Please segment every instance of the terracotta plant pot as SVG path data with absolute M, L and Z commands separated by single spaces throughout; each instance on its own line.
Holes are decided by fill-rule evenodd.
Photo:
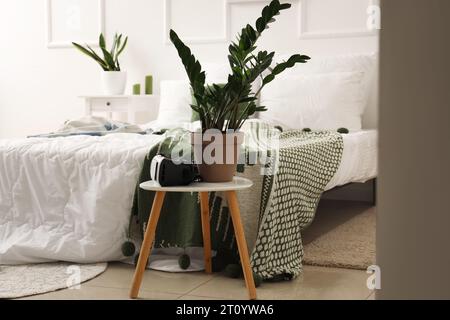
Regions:
M 220 131 L 216 131 L 211 134 L 209 130 L 207 133 L 193 133 L 191 137 L 191 141 L 194 151 L 194 159 L 198 166 L 200 175 L 205 182 L 227 182 L 232 181 L 236 171 L 239 157 L 240 147 L 244 139 L 244 133 L 240 132 L 228 133 L 220 133 Z

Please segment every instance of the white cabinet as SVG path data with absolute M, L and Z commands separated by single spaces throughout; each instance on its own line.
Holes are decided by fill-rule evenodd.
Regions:
M 92 115 L 97 112 L 107 113 L 106 114 L 107 119 L 112 119 L 113 113 L 127 113 L 128 122 L 136 125 L 136 112 L 146 112 L 151 115 L 151 121 L 157 118 L 159 106 L 159 96 L 153 95 L 120 95 L 118 96 L 81 96 L 85 102 L 85 115 Z

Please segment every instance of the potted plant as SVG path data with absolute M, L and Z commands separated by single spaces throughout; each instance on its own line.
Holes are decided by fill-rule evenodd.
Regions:
M 258 106 L 257 102 L 260 91 L 278 75 L 288 68 L 294 67 L 297 63 L 305 63 L 310 59 L 307 55 L 294 54 L 289 59 L 271 67 L 275 52 L 260 51 L 256 53 L 256 42 L 269 24 L 275 21 L 275 17 L 282 11 L 291 7 L 289 3 L 281 3 L 277 0 L 273 0 L 270 4 L 264 7 L 261 15 L 256 21 L 255 27 L 248 24 L 244 27 L 238 36 L 236 41 L 230 44 L 228 58 L 231 70 L 226 84 L 219 84 L 205 85 L 205 74 L 200 63 L 178 36 L 175 31 L 170 30 L 170 38 L 176 49 L 186 71 L 195 100 L 191 106 L 194 111 L 198 113 L 202 127 L 202 133 L 194 133 L 192 138 L 195 158 L 198 164 L 200 173 L 204 181 L 213 182 L 231 181 L 235 173 L 238 156 L 239 145 L 243 140 L 243 133 L 239 131 L 246 120 L 255 113 L 267 110 L 264 106 Z M 255 92 L 252 91 L 252 85 L 257 79 L 261 81 L 259 89 Z
M 122 35 L 115 34 L 113 43 L 111 49 L 108 51 L 106 47 L 106 42 L 103 34 L 100 34 L 99 39 L 99 46 L 102 52 L 103 58 L 92 49 L 89 45 L 83 46 L 74 42 L 71 43 L 79 50 L 90 57 L 98 63 L 103 70 L 102 77 L 102 81 L 104 93 L 108 95 L 120 95 L 124 93 L 126 84 L 126 72 L 121 70 L 120 64 L 118 59 L 120 55 L 124 50 L 127 44 L 128 37 L 125 37 L 122 43 Z

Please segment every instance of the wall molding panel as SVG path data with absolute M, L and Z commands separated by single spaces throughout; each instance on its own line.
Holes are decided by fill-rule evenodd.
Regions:
M 363 37 L 366 36 L 374 36 L 378 35 L 378 30 L 369 30 L 368 28 L 364 27 L 356 29 L 327 30 L 317 31 L 312 31 L 308 30 L 307 21 L 308 23 L 308 9 L 307 11 L 308 3 L 312 0 L 299 0 L 299 11 L 300 15 L 299 17 L 300 21 L 299 28 L 299 39 L 310 39 L 333 38 Z M 378 0 L 367 0 L 367 7 L 378 4 Z
M 94 38 L 84 39 L 60 39 L 58 40 L 54 39 L 54 32 L 56 27 L 53 22 L 55 12 L 52 10 L 54 9 L 53 2 L 54 0 L 46 0 L 45 4 L 46 6 L 46 40 L 48 48 L 73 48 L 72 41 L 79 41 L 87 44 L 91 46 L 98 46 L 98 35 L 105 32 L 105 0 L 95 0 L 97 3 L 92 2 L 93 5 L 97 7 L 98 12 L 97 21 L 94 23 L 96 28 L 96 34 Z M 67 8 L 64 14 L 70 14 Z M 81 14 L 78 8 L 77 15 Z M 82 18 L 78 17 L 80 19 Z
M 223 16 L 222 18 L 223 22 L 222 27 L 222 32 L 216 36 L 210 36 L 188 37 L 183 37 L 183 42 L 190 44 L 207 44 L 211 43 L 224 42 L 228 41 L 228 24 L 229 20 L 228 9 L 229 8 L 227 0 L 219 0 L 223 2 L 221 3 Z M 164 44 L 170 44 L 169 32 L 172 27 L 172 18 L 173 0 L 164 0 Z M 218 0 L 210 0 L 213 1 L 220 1 Z
M 291 3 L 296 3 L 298 8 L 297 13 L 297 39 L 313 39 L 336 38 L 362 37 L 378 35 L 378 30 L 370 30 L 364 26 L 360 28 L 342 29 L 334 28 L 331 30 L 311 30 L 308 26 L 308 3 L 315 0 L 290 0 Z M 237 6 L 255 3 L 262 3 L 260 4 L 270 3 L 270 0 L 220 0 L 222 3 L 222 15 L 221 20 L 223 21 L 222 32 L 216 36 L 196 37 L 184 37 L 183 41 L 190 44 L 201 44 L 227 42 L 231 40 L 231 30 L 232 18 L 230 14 L 231 6 Z M 164 27 L 165 31 L 164 38 L 164 43 L 170 44 L 169 35 L 169 31 L 172 25 L 172 10 L 173 0 L 164 0 Z M 378 4 L 378 0 L 367 0 L 367 7 Z M 210 0 L 213 1 L 220 1 L 218 0 Z
M 227 0 L 228 7 L 229 6 L 235 6 L 243 5 L 251 3 L 261 3 L 262 6 L 271 2 L 271 0 Z M 301 6 L 300 4 L 302 0 L 292 0 L 288 1 L 292 4 L 294 2 L 298 3 L 297 20 L 297 27 L 298 37 L 300 37 L 301 25 L 300 20 L 301 14 L 300 9 L 301 11 Z M 232 39 L 231 38 L 230 25 L 231 27 L 231 17 L 232 16 L 228 15 L 227 26 L 228 24 L 228 40 Z M 230 12 L 230 10 L 227 11 Z

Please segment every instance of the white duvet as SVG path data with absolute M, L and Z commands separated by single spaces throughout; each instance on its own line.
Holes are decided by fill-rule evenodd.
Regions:
M 152 146 L 160 140 L 162 136 L 130 134 L 110 134 L 103 137 L 77 136 L 65 138 L 40 138 L 9 140 L 0 140 L 0 264 L 9 264 L 39 262 L 62 260 L 82 263 L 117 260 L 123 258 L 120 248 L 126 236 L 135 186 L 145 157 Z
M 344 148 L 340 164 L 337 171 L 324 190 L 329 190 L 335 187 L 347 184 L 353 182 L 357 182 L 362 183 L 374 178 L 377 176 L 378 168 L 378 135 L 377 130 L 364 130 L 352 132 L 348 134 L 343 135 Z
M 122 259 L 121 246 L 126 237 L 135 187 L 145 157 L 151 147 L 160 141 L 161 136 L 120 133 L 101 137 L 77 136 L 62 138 L 40 138 L 9 140 L 0 140 L 0 264 L 12 264 L 42 262 L 60 260 L 83 263 L 118 260 Z M 352 182 L 362 182 L 376 176 L 377 140 L 375 131 L 363 131 L 344 135 L 344 150 L 340 167 L 326 189 Z

